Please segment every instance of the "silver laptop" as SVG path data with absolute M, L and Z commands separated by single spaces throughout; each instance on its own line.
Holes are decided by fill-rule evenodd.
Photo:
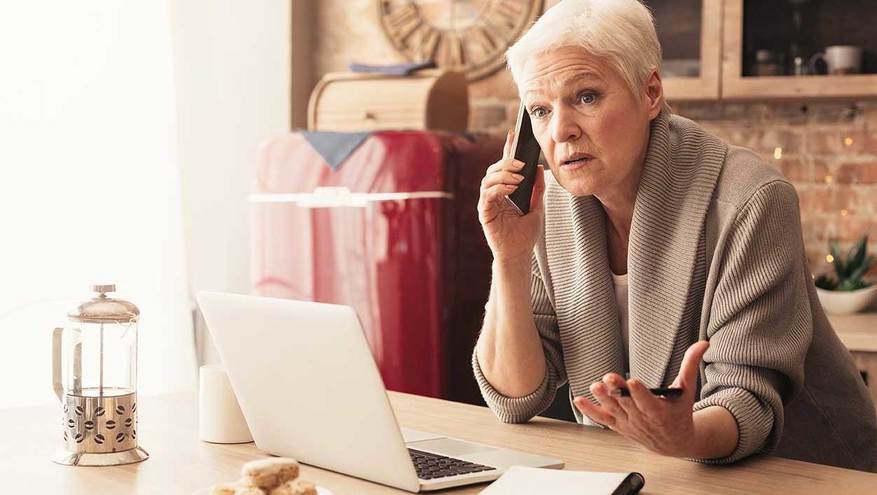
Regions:
M 455 439 L 438 434 L 399 429 L 380 376 L 354 310 L 345 306 L 219 293 L 200 292 L 196 297 L 257 446 L 268 453 L 292 457 L 304 463 L 413 492 L 427 491 L 494 480 L 512 465 L 563 468 L 564 461 Z

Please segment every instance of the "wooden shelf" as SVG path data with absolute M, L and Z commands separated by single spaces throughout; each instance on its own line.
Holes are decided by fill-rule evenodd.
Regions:
M 877 96 L 877 75 L 816 76 L 782 76 L 760 77 L 726 77 L 723 87 L 722 96 L 727 99 L 797 98 L 864 98 Z

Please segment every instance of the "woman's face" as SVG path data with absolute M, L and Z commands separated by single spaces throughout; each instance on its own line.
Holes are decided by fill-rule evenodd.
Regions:
M 534 134 L 557 181 L 573 195 L 612 195 L 623 189 L 635 192 L 644 160 L 650 133 L 650 122 L 660 111 L 660 79 L 655 72 L 640 96 L 633 94 L 620 74 L 604 60 L 591 56 L 581 48 L 563 47 L 539 55 L 526 63 L 522 72 L 521 94 L 531 119 Z

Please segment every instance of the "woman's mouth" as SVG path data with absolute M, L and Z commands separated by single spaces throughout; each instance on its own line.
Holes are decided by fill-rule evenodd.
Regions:
M 566 171 L 570 171 L 578 169 L 583 167 L 590 163 L 594 158 L 590 156 L 585 156 L 577 158 L 563 161 L 560 168 Z

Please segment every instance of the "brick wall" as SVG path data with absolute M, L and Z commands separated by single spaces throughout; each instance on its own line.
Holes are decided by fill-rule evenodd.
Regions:
M 677 103 L 673 105 L 677 112 L 698 122 L 727 142 L 752 149 L 783 172 L 796 185 L 800 198 L 804 239 L 812 270 L 817 274 L 829 268 L 825 259 L 828 238 L 838 238 L 846 247 L 865 233 L 877 240 L 877 223 L 874 218 L 877 207 L 877 102 L 826 103 L 809 101 L 789 103 Z M 405 61 L 386 40 L 378 20 L 376 3 L 372 0 L 322 0 L 315 5 L 314 69 L 317 77 L 329 71 L 344 71 L 350 61 L 385 64 Z M 470 130 L 502 133 L 513 125 L 518 103 L 515 88 L 506 70 L 470 85 Z
M 877 208 L 877 102 L 854 102 L 838 103 L 799 102 L 795 103 L 771 103 L 675 104 L 676 113 L 692 118 L 727 142 L 749 148 L 758 153 L 767 162 L 779 169 L 796 187 L 800 200 L 803 234 L 811 269 L 818 274 L 830 268 L 825 259 L 829 238 L 838 239 L 845 248 L 867 233 L 871 239 L 877 239 L 877 223 L 874 219 Z

